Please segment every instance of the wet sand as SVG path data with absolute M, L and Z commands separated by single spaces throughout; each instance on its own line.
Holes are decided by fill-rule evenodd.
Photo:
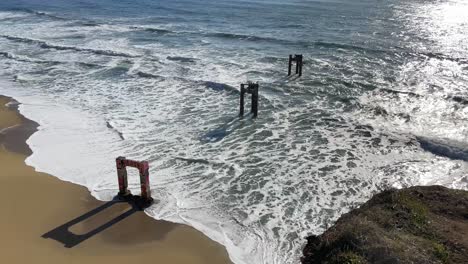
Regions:
M 37 124 L 21 116 L 14 106 L 4 107 L 11 99 L 0 96 L 0 183 L 2 187 L 0 193 L 0 206 L 1 210 L 0 225 L 0 256 L 3 263 L 125 263 L 133 263 L 141 261 L 145 263 L 192 264 L 206 264 L 231 263 L 224 247 L 208 238 L 200 232 L 188 226 L 162 221 L 157 221 L 147 216 L 141 211 L 136 212 L 124 219 L 71 248 L 66 248 L 62 243 L 50 238 L 43 238 L 42 235 L 106 203 L 98 201 L 91 196 L 86 188 L 62 181 L 47 174 L 35 172 L 34 168 L 25 165 L 24 160 L 31 152 L 25 141 L 36 130 Z M 98 213 L 89 219 L 71 226 L 69 230 L 76 234 L 84 234 L 108 222 L 131 208 L 127 203 L 117 203 Z

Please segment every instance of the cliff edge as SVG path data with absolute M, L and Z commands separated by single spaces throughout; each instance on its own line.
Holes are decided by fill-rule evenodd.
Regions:
M 440 263 L 468 263 L 468 191 L 450 189 L 439 186 L 419 186 L 398 190 L 388 190 L 376 195 L 360 207 L 342 216 L 333 226 L 320 236 L 308 236 L 301 260 L 303 264 L 321 263 L 334 264 L 342 263 L 347 264 L 354 264 L 375 263 L 382 264 L 405 263 L 425 264 Z

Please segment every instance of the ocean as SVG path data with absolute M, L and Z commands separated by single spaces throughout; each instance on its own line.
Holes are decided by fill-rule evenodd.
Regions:
M 468 190 L 468 1 L 458 0 L 431 1 L 421 0 L 281 0 L 220 0 L 124 0 L 1 0 L 0 6 L 0 93 L 19 100 L 21 113 L 40 124 L 39 130 L 27 141 L 34 153 L 25 161 L 37 170 L 49 173 L 63 180 L 86 186 L 96 198 L 110 200 L 118 191 L 115 158 L 119 156 L 150 162 L 150 181 L 155 204 L 145 211 L 151 217 L 190 225 L 224 245 L 235 264 L 275 264 L 298 263 L 306 235 L 321 233 L 343 214 L 363 203 L 374 194 L 387 188 L 437 184 Z M 259 82 L 259 114 L 255 120 L 249 114 L 239 119 L 239 85 L 248 81 Z M 288 54 L 304 54 L 303 76 L 287 77 Z M 129 186 L 133 193 L 140 193 L 137 171 L 129 171 Z

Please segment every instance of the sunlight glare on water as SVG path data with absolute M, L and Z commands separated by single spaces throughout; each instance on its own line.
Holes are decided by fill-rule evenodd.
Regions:
M 297 263 L 305 236 L 322 232 L 344 213 L 358 206 L 382 189 L 423 184 L 441 184 L 452 188 L 468 189 L 468 75 L 468 1 L 392 1 L 388 0 L 282 1 L 140 0 L 137 6 L 134 1 L 88 0 L 0 1 L 0 73 L 10 83 L 0 85 L 0 94 L 12 96 L 21 102 L 20 111 L 42 125 L 28 141 L 34 153 L 26 161 L 38 170 L 48 172 L 62 179 L 86 186 L 99 199 L 110 199 L 117 191 L 114 158 L 121 155 L 150 162 L 153 196 L 159 201 L 145 211 L 152 217 L 191 225 L 225 246 L 235 264 L 282 264 Z M 248 81 L 260 81 L 259 119 L 238 118 L 239 84 Z M 288 57 L 292 53 L 303 54 L 305 62 L 303 77 L 286 77 Z M 138 177 L 129 177 L 132 192 L 139 192 Z

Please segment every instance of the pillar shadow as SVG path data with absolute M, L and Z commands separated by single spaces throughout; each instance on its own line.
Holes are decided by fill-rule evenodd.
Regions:
M 204 143 L 212 143 L 220 141 L 226 137 L 237 129 L 242 126 L 242 122 L 239 121 L 239 117 L 235 117 L 227 121 L 226 123 L 219 126 L 209 131 L 200 137 L 200 141 Z M 250 112 L 245 116 L 250 116 L 252 115 Z
M 292 75 L 287 77 L 287 80 L 290 81 L 295 81 L 301 78 L 302 76 L 297 75 L 299 74 L 294 74 Z
M 124 199 L 116 197 L 111 201 L 107 202 L 100 206 L 68 222 L 53 229 L 41 236 L 44 238 L 49 238 L 57 241 L 63 244 L 67 248 L 71 248 L 116 224 L 137 212 L 145 209 L 148 205 L 143 202 L 140 196 L 135 196 L 131 195 Z M 98 214 L 108 208 L 119 203 L 127 203 L 131 205 L 130 209 L 98 227 L 84 234 L 75 234 L 68 230 L 73 226 L 90 218 Z
M 272 83 L 279 84 L 284 84 L 288 83 L 293 82 L 300 79 L 302 77 L 297 74 L 293 74 L 291 75 L 287 75 L 276 80 Z

